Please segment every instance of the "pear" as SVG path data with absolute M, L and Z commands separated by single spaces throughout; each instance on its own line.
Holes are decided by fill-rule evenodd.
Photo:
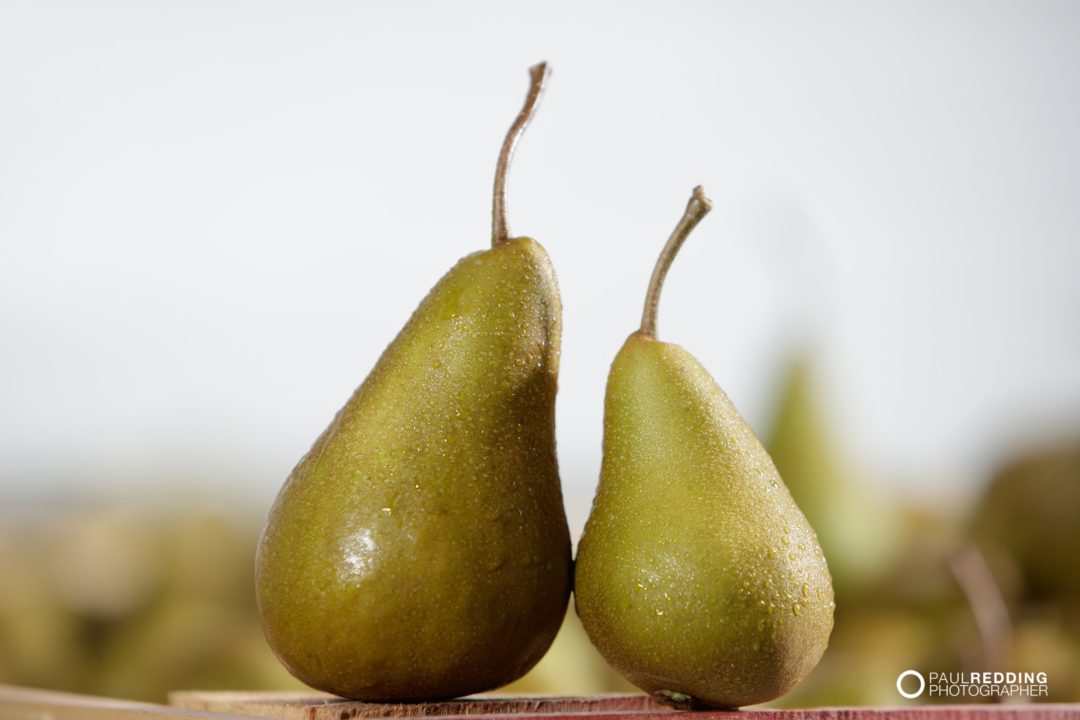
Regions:
M 509 236 L 504 209 L 505 177 L 513 147 L 534 112 L 548 72 L 544 63 L 531 69 L 531 85 L 524 107 L 505 139 L 496 172 L 492 248 L 464 257 L 435 285 L 359 387 L 292 472 L 271 509 L 256 554 L 257 599 L 267 639 L 280 660 L 298 678 L 316 688 L 347 697 L 372 701 L 422 701 L 449 698 L 496 688 L 523 675 L 541 658 L 557 633 L 568 602 L 571 577 L 570 543 L 555 454 L 554 413 L 561 331 L 561 304 L 553 268 L 543 248 L 531 238 Z
M 1080 604 L 1080 524 L 1076 520 L 1080 515 L 1080 438 L 1066 438 L 1026 449 L 1011 456 L 992 476 L 970 522 L 972 535 L 1003 580 L 1012 575 L 1019 586 L 1017 593 L 1025 600 Z
M 786 370 L 774 423 L 764 443 L 793 498 L 815 528 L 829 563 L 834 585 L 843 606 L 848 607 L 846 600 L 868 591 L 897 554 L 901 539 L 899 524 L 894 508 L 870 493 L 858 474 L 852 473 L 840 446 L 829 432 L 827 413 L 816 378 L 814 362 L 809 357 L 798 357 Z
M 606 387 L 603 458 L 598 491 L 579 546 L 575 576 L 576 609 L 591 640 L 610 665 L 662 702 L 679 707 L 732 708 L 772 700 L 788 691 L 810 672 L 825 651 L 832 626 L 834 605 L 831 577 L 815 533 L 791 497 L 764 448 L 728 398 L 702 365 L 682 347 L 656 339 L 656 321 L 660 290 L 672 260 L 692 229 L 712 207 L 698 186 L 653 271 L 640 330 L 630 335 L 614 360 Z

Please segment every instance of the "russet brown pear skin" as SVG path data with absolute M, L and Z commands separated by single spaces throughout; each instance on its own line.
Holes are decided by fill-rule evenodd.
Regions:
M 663 702 L 682 707 L 736 707 L 769 701 L 787 692 L 815 666 L 825 650 L 832 627 L 834 602 L 830 573 L 815 534 L 787 490 L 764 448 L 716 381 L 692 355 L 680 346 L 656 340 L 654 330 L 630 334 L 611 366 L 605 397 L 603 461 L 597 494 L 578 551 L 575 575 L 575 607 L 594 645 L 616 670 Z
M 555 456 L 554 415 L 562 310 L 552 267 L 539 243 L 522 237 L 464 258 L 435 286 L 367 378 L 292 473 L 273 506 L 257 552 L 257 595 L 266 634 L 276 654 L 292 673 L 313 687 L 351 698 L 386 701 L 449 698 L 499 687 L 521 676 L 542 657 L 559 628 L 570 593 L 570 545 Z

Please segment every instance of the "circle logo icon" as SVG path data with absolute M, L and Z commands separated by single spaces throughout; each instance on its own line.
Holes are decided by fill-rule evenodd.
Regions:
M 901 672 L 896 681 L 896 689 L 900 695 L 908 699 L 913 699 L 919 697 L 925 691 L 925 679 L 918 671 L 911 669 Z M 903 683 L 904 679 L 910 676 L 912 676 L 918 679 L 918 689 L 913 692 L 908 692 L 904 690 Z

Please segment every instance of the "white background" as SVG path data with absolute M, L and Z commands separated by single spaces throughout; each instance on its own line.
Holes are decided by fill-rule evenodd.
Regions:
M 555 71 L 540 114 L 520 145 L 508 190 L 511 228 L 542 241 L 556 265 L 566 309 L 558 422 L 560 457 L 573 525 L 582 521 L 599 467 L 602 398 L 608 363 L 637 320 L 652 262 L 697 182 L 717 204 L 672 269 L 662 305 L 660 335 L 695 352 L 758 429 L 767 429 L 784 363 L 801 347 L 814 352 L 834 434 L 871 482 L 902 484 L 906 496 L 971 491 L 1002 454 L 1042 434 L 1080 428 L 1080 4 L 1067 2 L 965 2 L 525 3 L 13 2 L 0 3 L 0 502 L 133 493 L 152 497 L 181 489 L 242 494 L 261 513 L 292 466 L 363 377 L 427 290 L 458 258 L 489 243 L 490 187 L 498 146 L 526 91 L 528 65 L 547 58 Z

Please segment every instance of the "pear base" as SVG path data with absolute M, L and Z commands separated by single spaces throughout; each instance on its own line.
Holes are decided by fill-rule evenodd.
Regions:
M 681 710 L 695 710 L 704 709 L 708 706 L 703 703 L 697 698 L 691 695 L 677 691 L 667 690 L 660 690 L 652 693 L 653 698 L 659 703 L 666 706 Z

